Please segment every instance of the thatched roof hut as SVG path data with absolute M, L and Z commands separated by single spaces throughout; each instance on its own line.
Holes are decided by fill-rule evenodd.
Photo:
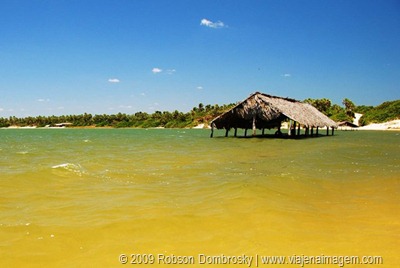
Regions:
M 310 104 L 301 102 L 293 99 L 273 96 L 257 92 L 251 95 L 246 99 L 235 106 L 223 114 L 217 117 L 211 121 L 212 128 L 222 129 L 226 129 L 227 131 L 232 128 L 253 129 L 254 134 L 256 129 L 263 129 L 280 128 L 282 121 L 288 119 L 294 121 L 294 128 L 296 128 L 296 121 L 299 127 L 301 125 L 307 129 L 320 128 L 318 127 L 337 128 L 337 124 Z

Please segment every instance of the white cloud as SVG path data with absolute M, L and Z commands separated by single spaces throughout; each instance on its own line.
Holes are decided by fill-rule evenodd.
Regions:
M 118 83 L 121 81 L 119 79 L 115 78 L 112 78 L 108 79 L 108 82 L 113 83 Z
M 198 90 L 202 90 L 204 88 L 202 86 L 198 86 L 197 88 Z
M 221 21 L 213 22 L 209 20 L 204 18 L 204 19 L 201 20 L 200 25 L 203 26 L 204 26 L 212 28 L 221 28 L 228 27 Z
M 40 98 L 36 100 L 39 102 L 49 102 L 50 100 L 51 99 L 46 99 Z
M 155 74 L 163 72 L 162 71 L 162 69 L 156 67 L 152 69 L 152 72 Z
M 280 75 L 283 77 L 291 77 L 291 74 L 287 73 Z
M 0 107 L 0 112 L 3 111 L 4 111 L 4 109 Z
M 144 96 L 145 96 L 147 95 L 143 92 L 139 95 Z

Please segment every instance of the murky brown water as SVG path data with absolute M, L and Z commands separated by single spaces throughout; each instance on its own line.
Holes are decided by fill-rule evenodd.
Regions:
M 0 130 L 0 267 L 120 267 L 119 255 L 123 253 L 132 261 L 130 254 L 160 254 L 180 256 L 195 256 L 197 263 L 183 267 L 198 267 L 213 266 L 199 263 L 198 254 L 235 256 L 242 255 L 319 255 L 382 256 L 384 264 L 377 267 L 398 267 L 400 240 L 400 132 L 336 132 L 335 136 L 296 140 L 219 137 L 210 139 L 208 130 L 151 130 L 105 129 L 84 130 L 66 129 L 54 130 L 36 129 L 32 130 Z M 178 265 L 160 264 L 166 267 L 182 267 Z M 344 267 L 360 267 L 358 264 Z

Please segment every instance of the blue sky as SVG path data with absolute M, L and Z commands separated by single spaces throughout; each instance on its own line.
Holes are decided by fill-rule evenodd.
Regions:
M 226 104 L 242 100 L 255 91 L 302 100 L 306 98 L 328 98 L 339 105 L 344 98 L 350 98 L 355 104 L 377 105 L 384 101 L 400 99 L 400 2 L 395 0 L 317 0 L 209 1 L 169 0 L 67 1 L 57 0 L 0 0 L 0 117 L 73 114 L 87 113 L 100 114 L 147 112 L 172 110 L 188 111 L 199 104 Z

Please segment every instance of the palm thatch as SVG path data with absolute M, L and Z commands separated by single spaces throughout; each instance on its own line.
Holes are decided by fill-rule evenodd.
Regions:
M 269 129 L 281 126 L 282 121 L 289 119 L 297 122 L 307 128 L 320 127 L 326 127 L 337 128 L 337 124 L 310 104 L 301 102 L 293 99 L 274 96 L 256 92 L 246 99 L 228 111 L 212 120 L 211 125 L 219 129 L 243 128 L 248 129 L 255 128 L 260 129 L 267 128 Z

